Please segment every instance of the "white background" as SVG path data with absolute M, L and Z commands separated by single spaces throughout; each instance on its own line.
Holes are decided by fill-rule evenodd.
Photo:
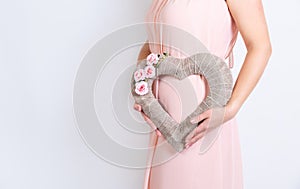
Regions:
M 103 0 L 88 0 L 82 1 L 60 0 L 44 1 L 30 0 L 26 1 L 12 0 L 10 1 L 1 1 L 0 10 L 0 160 L 0 189 L 7 189 L 69 189 L 97 189 L 101 188 L 110 189 L 122 188 L 127 189 L 141 189 L 143 183 L 144 171 L 117 167 L 109 164 L 96 156 L 84 143 L 75 126 L 72 108 L 72 88 L 77 69 L 83 56 L 90 47 L 98 40 L 112 31 L 125 25 L 143 21 L 145 12 L 150 4 L 151 0 L 117 0 L 113 1 Z M 284 1 L 263 1 L 273 47 L 273 53 L 264 74 L 259 83 L 238 114 L 238 119 L 243 161 L 244 181 L 246 189 L 262 189 L 266 188 L 279 189 L 300 189 L 300 153 L 299 149 L 300 143 L 299 135 L 300 131 L 299 116 L 300 109 L 299 96 L 299 71 L 300 15 L 299 11 L 300 5 L 299 0 L 288 0 Z M 234 49 L 235 55 L 235 66 L 233 72 L 236 77 L 246 52 L 242 39 L 240 35 Z

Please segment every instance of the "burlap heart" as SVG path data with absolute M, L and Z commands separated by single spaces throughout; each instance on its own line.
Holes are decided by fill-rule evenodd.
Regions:
M 136 82 L 133 75 L 131 81 L 131 91 L 135 102 L 141 105 L 144 112 L 158 128 L 169 144 L 171 144 L 178 153 L 184 150 L 186 136 L 195 128 L 199 125 L 190 123 L 190 119 L 200 114 L 209 109 L 213 108 L 224 107 L 228 101 L 231 95 L 233 82 L 231 71 L 223 60 L 219 57 L 210 53 L 198 53 L 185 58 L 176 58 L 172 56 L 167 56 L 161 60 L 155 71 L 155 77 L 149 78 L 146 79 L 148 89 L 146 94 L 142 95 L 136 93 Z M 208 94 L 202 103 L 185 119 L 181 123 L 177 123 L 161 105 L 152 93 L 152 85 L 154 80 L 161 75 L 168 75 L 181 80 L 193 74 L 203 75 L 208 82 L 209 90 Z M 143 58 L 137 65 L 135 72 L 146 67 L 147 65 L 147 60 Z

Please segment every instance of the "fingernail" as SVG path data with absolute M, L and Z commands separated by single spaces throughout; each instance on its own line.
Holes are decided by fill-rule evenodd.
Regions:
M 157 135 L 160 136 L 161 136 L 161 133 L 158 131 L 156 131 Z
M 193 117 L 190 121 L 192 122 L 190 123 L 194 123 L 192 124 L 196 123 L 196 119 L 194 118 Z

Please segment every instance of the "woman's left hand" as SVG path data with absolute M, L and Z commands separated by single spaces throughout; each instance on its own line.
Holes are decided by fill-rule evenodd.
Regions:
M 215 129 L 234 117 L 236 113 L 229 107 L 229 105 L 224 106 L 226 107 L 220 108 L 216 108 L 210 109 L 195 117 L 191 119 L 191 123 L 199 123 L 199 125 L 187 136 L 185 140 L 186 144 L 185 147 L 188 148 L 204 136 L 205 133 L 209 130 Z

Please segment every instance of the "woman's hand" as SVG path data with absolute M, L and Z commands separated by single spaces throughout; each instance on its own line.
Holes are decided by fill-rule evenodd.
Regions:
M 224 108 L 216 108 L 210 109 L 195 117 L 191 119 L 191 123 L 196 124 L 194 123 L 199 123 L 197 127 L 187 136 L 185 140 L 186 144 L 185 147 L 188 148 L 195 143 L 204 136 L 206 132 L 210 130 L 215 129 L 220 126 L 224 123 L 230 120 L 236 115 L 237 111 L 238 110 L 234 110 L 232 106 L 228 103 Z
M 141 112 L 142 115 L 144 119 L 155 131 L 158 136 L 162 136 L 162 135 L 161 133 L 150 119 L 143 111 L 141 107 L 142 106 L 136 103 L 134 105 L 134 109 L 140 112 Z

